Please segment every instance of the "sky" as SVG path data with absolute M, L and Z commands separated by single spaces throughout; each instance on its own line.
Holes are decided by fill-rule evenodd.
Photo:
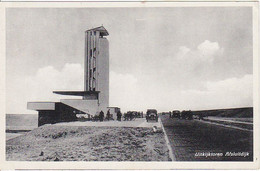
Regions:
M 252 9 L 248 7 L 166 7 L 162 8 L 20 8 L 6 9 L 6 113 L 21 114 L 38 113 L 25 108 L 28 101 L 56 101 L 69 97 L 53 94 L 52 90 L 83 90 L 84 31 L 102 25 L 108 30 L 110 65 L 109 106 L 119 106 L 123 111 L 134 110 L 145 111 L 149 108 L 154 108 L 159 111 L 182 110 L 197 110 L 253 106 L 253 64 L 252 31 Z

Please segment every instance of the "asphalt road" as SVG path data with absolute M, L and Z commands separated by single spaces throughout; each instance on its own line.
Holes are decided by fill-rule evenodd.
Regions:
M 253 161 L 253 131 L 248 131 L 225 127 L 197 120 L 182 120 L 175 118 L 173 119 L 169 118 L 169 115 L 161 115 L 160 117 L 166 133 L 170 142 L 176 161 Z

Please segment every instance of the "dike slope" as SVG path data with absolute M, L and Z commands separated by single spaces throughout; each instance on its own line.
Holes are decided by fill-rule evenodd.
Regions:
M 223 109 L 205 110 L 197 111 L 193 111 L 192 110 L 193 114 L 207 116 L 223 117 L 232 118 L 253 118 L 253 107 L 246 107 L 244 108 L 237 108 Z
M 97 127 L 75 126 L 45 125 L 23 135 L 7 141 L 6 144 L 6 160 L 11 161 L 170 161 L 169 152 L 164 138 L 164 134 L 161 132 L 154 133 L 152 128 L 128 127 Z

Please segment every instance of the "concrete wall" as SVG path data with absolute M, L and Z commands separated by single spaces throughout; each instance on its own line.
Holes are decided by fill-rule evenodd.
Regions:
M 107 108 L 109 105 L 109 43 L 107 39 L 102 37 L 100 37 L 100 33 L 99 31 L 95 31 L 95 32 L 90 30 L 85 33 L 85 50 L 84 73 L 84 85 L 85 83 L 84 90 L 87 91 L 100 91 L 98 101 L 98 108 L 95 110 L 99 111 L 103 110 L 106 114 Z M 87 97 L 83 97 L 84 100 L 88 99 Z
M 27 109 L 32 110 L 55 110 L 55 102 L 28 102 L 27 105 Z
M 99 110 L 107 111 L 107 107 L 109 106 L 109 43 L 107 39 L 105 38 L 100 38 L 99 41 L 99 48 L 98 65 L 98 69 L 97 67 L 98 73 L 98 85 L 97 87 L 100 92 L 99 97 L 99 101 L 100 107 L 99 105 Z
M 89 31 L 85 33 L 85 47 L 84 74 L 84 90 L 87 91 L 96 91 L 97 83 L 97 79 L 96 81 L 97 75 L 97 63 L 96 61 L 99 55 L 98 51 L 99 45 L 99 40 L 100 32 L 98 31 Z
M 65 104 L 72 107 L 82 111 L 86 113 L 91 115 L 95 115 L 97 111 L 98 107 L 98 101 L 96 100 L 90 100 L 74 99 L 61 99 L 61 103 Z

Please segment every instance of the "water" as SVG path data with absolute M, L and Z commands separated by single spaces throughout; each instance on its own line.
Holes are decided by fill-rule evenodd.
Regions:
M 6 130 L 31 130 L 38 127 L 38 115 L 32 114 L 6 114 Z
M 33 114 L 6 114 L 6 140 L 8 140 L 24 134 L 26 132 L 38 127 L 38 115 Z

